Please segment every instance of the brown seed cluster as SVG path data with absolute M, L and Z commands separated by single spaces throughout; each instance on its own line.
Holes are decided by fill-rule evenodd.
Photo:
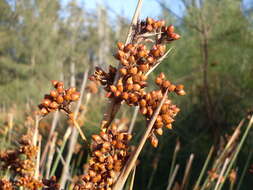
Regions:
M 31 135 L 24 135 L 19 142 L 21 144 L 20 145 L 19 149 L 15 150 L 9 150 L 4 152 L 0 154 L 0 160 L 1 164 L 0 166 L 3 170 L 8 168 L 11 170 L 15 171 L 15 173 L 22 176 L 27 175 L 32 175 L 35 167 L 34 160 L 37 153 L 37 147 L 33 145 L 32 144 L 31 139 L 32 139 Z
M 162 43 L 175 40 L 180 39 L 180 36 L 174 32 L 174 25 L 165 26 L 165 22 L 160 20 L 156 21 L 148 17 L 145 22 L 144 20 L 136 27 L 139 28 L 135 37 L 136 43 L 132 43 L 125 45 L 119 41 L 117 45 L 118 49 L 115 58 L 120 61 L 121 66 L 118 71 L 120 75 L 119 79 L 116 84 L 113 84 L 117 71 L 115 67 L 110 67 L 108 73 L 97 67 L 95 74 L 91 76 L 91 80 L 96 80 L 106 87 L 103 88 L 107 91 L 107 98 L 113 98 L 119 101 L 125 101 L 130 106 L 140 106 L 140 111 L 146 118 L 148 122 L 150 120 L 163 97 L 164 94 L 167 89 L 171 92 L 174 92 L 178 95 L 185 95 L 184 86 L 182 85 L 176 85 L 165 79 L 165 75 L 162 73 L 156 78 L 155 82 L 158 86 L 160 90 L 155 90 L 147 93 L 144 89 L 147 85 L 147 72 L 154 67 L 166 52 L 166 46 Z M 179 111 L 180 109 L 167 98 L 158 116 L 153 129 L 150 135 L 151 144 L 156 148 L 158 144 L 156 134 L 161 135 L 163 134 L 162 126 L 165 126 L 171 130 L 173 119 Z M 160 35 L 156 36 L 156 41 L 153 45 L 149 46 L 142 43 L 144 37 L 137 37 L 149 33 L 160 33 Z
M 28 133 L 27 135 L 23 135 L 18 143 L 20 144 L 18 148 L 14 150 L 8 150 L 4 152 L 0 153 L 0 171 L 8 169 L 10 176 L 10 180 L 4 179 L 0 179 L 0 190 L 11 190 L 18 189 L 22 187 L 29 190 L 37 190 L 42 188 L 46 190 L 59 190 L 59 185 L 55 183 L 57 178 L 53 177 L 49 180 L 44 180 L 42 181 L 34 177 L 35 169 L 35 164 L 37 152 L 37 146 L 32 145 L 32 133 Z
M 11 182 L 8 180 L 4 178 L 2 179 L 0 179 L 0 190 L 14 190 L 14 188 Z
M 113 123 L 107 130 L 106 132 L 101 131 L 99 135 L 93 135 L 92 137 L 93 141 L 92 146 L 92 156 L 89 161 L 89 165 L 88 169 L 87 174 L 82 177 L 83 183 L 84 184 L 78 185 L 74 188 L 77 190 L 110 190 L 114 182 L 115 178 L 125 164 L 126 161 L 129 155 L 128 150 L 128 145 L 127 145 L 130 140 L 132 136 L 125 132 L 118 132 L 117 129 L 118 127 Z
M 73 87 L 66 89 L 64 89 L 64 84 L 65 83 L 54 80 L 51 82 L 55 89 L 50 91 L 50 93 L 45 95 L 45 96 L 42 102 L 39 106 L 40 111 L 41 115 L 45 116 L 46 115 L 51 112 L 58 110 L 62 110 L 69 114 L 70 113 L 70 103 L 78 100 L 80 96 L 80 93 L 75 90 L 77 89 Z
M 166 26 L 164 20 L 155 20 L 151 18 L 148 18 L 144 21 L 140 22 L 140 23 L 138 26 L 140 32 L 138 32 L 142 34 L 149 33 L 161 33 L 160 40 L 159 38 L 160 42 L 162 40 L 171 41 L 180 39 L 180 35 L 176 33 L 175 33 L 174 29 L 175 30 L 173 25 Z

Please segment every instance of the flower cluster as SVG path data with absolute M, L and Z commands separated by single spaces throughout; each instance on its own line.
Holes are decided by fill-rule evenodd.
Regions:
M 75 189 L 78 190 L 99 189 L 110 190 L 114 182 L 115 178 L 125 164 L 126 161 L 129 155 L 128 150 L 128 145 L 127 145 L 130 140 L 132 136 L 125 132 L 121 132 L 117 131 L 117 127 L 114 123 L 105 132 L 101 131 L 99 135 L 93 135 L 92 137 L 93 141 L 92 146 L 92 156 L 89 161 L 89 165 L 87 173 L 82 178 L 84 184 L 76 185 Z
M 64 89 L 64 84 L 65 83 L 54 80 L 51 82 L 55 89 L 50 91 L 50 94 L 46 94 L 42 102 L 39 106 L 40 111 L 41 115 L 45 116 L 46 115 L 51 112 L 58 110 L 62 110 L 69 114 L 70 113 L 70 103 L 79 99 L 80 95 L 80 93 L 75 90 L 77 89 L 73 87 L 66 89 Z

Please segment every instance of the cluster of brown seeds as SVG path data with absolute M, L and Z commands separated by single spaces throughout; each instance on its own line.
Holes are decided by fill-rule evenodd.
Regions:
M 156 32 L 157 33 L 161 33 L 160 39 L 158 40 L 164 40 L 169 41 L 176 40 L 180 39 L 180 35 L 176 33 L 175 33 L 173 25 L 166 26 L 165 21 L 163 20 L 155 20 L 151 18 L 148 18 L 144 21 L 140 22 L 139 26 L 139 30 L 141 34 L 144 33 L 152 33 Z
M 83 183 L 84 184 L 78 185 L 74 188 L 77 190 L 110 190 L 114 182 L 115 178 L 125 164 L 126 161 L 129 155 L 128 150 L 128 143 L 132 137 L 131 135 L 125 132 L 118 132 L 117 129 L 118 127 L 113 123 L 107 130 L 106 132 L 101 131 L 99 135 L 93 135 L 92 137 L 93 141 L 92 146 L 92 156 L 89 161 L 89 165 L 88 169 L 87 174 L 82 177 Z
M 77 89 L 73 87 L 66 89 L 64 89 L 64 84 L 65 83 L 54 80 L 51 82 L 55 89 L 50 91 L 50 94 L 46 94 L 42 102 L 39 106 L 40 111 L 41 115 L 45 116 L 46 115 L 51 112 L 58 110 L 62 110 L 66 112 L 66 113 L 70 113 L 70 111 L 69 107 L 71 102 L 76 101 L 79 99 L 80 95 L 80 93 L 75 90 Z
M 14 190 L 14 188 L 11 182 L 8 180 L 4 178 L 0 179 L 0 190 Z
M 36 190 L 40 189 L 43 185 L 40 181 L 31 176 L 22 176 L 18 178 L 15 182 L 15 186 L 20 187 L 22 187 L 26 189 L 32 190 Z
M 115 58 L 120 61 L 121 66 L 118 71 L 120 75 L 116 84 L 113 84 L 117 71 L 115 67 L 110 67 L 108 73 L 99 68 L 96 68 L 96 72 L 89 79 L 98 81 L 105 86 L 104 88 L 107 92 L 107 98 L 114 98 L 119 101 L 125 101 L 130 106 L 140 106 L 140 112 L 146 117 L 147 121 L 151 119 L 152 116 L 159 104 L 166 90 L 170 92 L 174 92 L 179 95 L 185 95 L 184 86 L 182 85 L 175 85 L 165 79 L 165 75 L 162 73 L 156 78 L 155 82 L 159 86 L 159 90 L 155 90 L 147 93 L 144 89 L 147 85 L 147 72 L 154 67 L 166 52 L 166 46 L 162 43 L 178 39 L 181 37 L 174 32 L 174 26 L 165 26 L 164 21 L 156 21 L 150 18 L 148 18 L 139 24 L 139 29 L 135 35 L 136 41 L 137 43 L 132 43 L 125 45 L 120 42 L 117 45 L 118 49 Z M 160 135 L 164 134 L 162 128 L 164 125 L 171 130 L 174 118 L 180 109 L 167 98 L 158 116 L 150 137 L 151 144 L 157 148 L 158 142 L 156 134 Z M 159 38 L 156 38 L 156 43 L 152 46 L 147 46 L 137 39 L 138 35 L 141 36 L 146 33 L 151 33 L 160 32 Z
M 32 175 L 34 171 L 35 166 L 34 161 L 35 158 L 37 153 L 37 147 L 33 145 L 32 146 L 31 138 L 32 140 L 31 135 L 24 135 L 19 142 L 21 144 L 20 145 L 19 149 L 15 150 L 9 150 L 4 152 L 0 154 L 0 167 L 4 169 L 10 168 L 8 169 L 15 171 L 15 173 L 22 176 L 27 175 Z

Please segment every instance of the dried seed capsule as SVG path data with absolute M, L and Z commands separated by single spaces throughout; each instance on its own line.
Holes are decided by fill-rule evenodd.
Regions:
M 64 92 L 64 90 L 63 86 L 56 85 L 59 86 L 57 88 L 57 92 L 60 94 Z
M 180 35 L 176 33 L 172 33 L 170 36 L 172 39 L 177 40 L 181 38 L 181 36 Z
M 133 90 L 135 91 L 139 91 L 141 88 L 142 87 L 138 84 L 133 84 Z
M 123 92 L 122 94 L 122 98 L 125 100 L 129 99 L 127 98 L 129 97 L 127 92 Z
M 52 85 L 55 87 L 57 86 L 58 82 L 57 80 L 51 80 Z
M 92 182 L 95 183 L 99 182 L 101 179 L 102 178 L 100 174 L 97 174 L 96 176 L 92 178 Z
M 48 114 L 49 113 L 47 109 L 46 108 L 42 108 L 40 111 L 41 114 L 44 115 Z
M 166 124 L 165 127 L 169 129 L 172 129 L 172 124 Z
M 127 44 L 124 48 L 124 52 L 128 52 L 131 51 L 131 53 L 134 49 L 134 48 L 133 44 Z
M 172 85 L 171 84 L 169 81 L 165 80 L 162 82 L 162 87 L 167 89 L 168 88 Z
M 120 97 L 121 93 L 118 89 L 114 94 L 114 96 L 118 97 L 119 95 Z
M 127 60 L 125 59 L 120 59 L 120 63 L 124 66 L 129 66 L 129 64 Z
M 69 101 L 71 100 L 71 96 L 69 94 L 65 94 L 67 95 L 64 95 L 64 100 Z
M 170 36 L 173 32 L 174 34 L 174 26 L 173 25 L 169 25 L 167 28 L 167 34 Z
M 149 17 L 146 18 L 146 23 L 150 25 L 151 25 L 155 22 L 154 19 L 153 19 Z
M 128 59 L 129 63 L 131 63 L 132 64 L 136 62 L 135 57 L 131 55 L 131 57 L 130 55 Z
M 59 95 L 58 94 L 57 90 L 51 90 L 50 92 L 50 96 L 54 98 L 55 98 Z
M 155 61 L 155 59 L 151 56 L 150 55 L 147 59 L 147 60 L 149 64 L 153 64 Z
M 93 136 L 92 134 L 92 139 L 97 143 L 99 144 L 103 142 L 102 138 L 98 135 L 94 134 Z
M 122 42 L 118 42 L 117 45 L 119 50 L 124 50 L 124 44 Z
M 184 90 L 180 90 L 175 92 L 177 93 L 177 94 L 182 96 L 186 95 L 186 92 Z
M 121 50 L 118 50 L 115 56 L 118 60 L 124 59 L 125 57 L 125 52 Z
M 75 92 L 71 94 L 71 100 L 73 101 L 77 101 L 79 99 L 80 95 L 80 93 L 79 92 Z
M 123 76 L 127 74 L 127 69 L 126 68 L 122 68 L 119 70 L 120 72 Z
M 168 87 L 168 90 L 171 92 L 175 90 L 176 86 L 172 84 Z
M 64 87 L 64 83 L 62 82 L 58 82 L 57 84 L 57 88 L 63 88 Z
M 152 55 L 155 57 L 160 57 L 161 55 L 160 56 L 161 53 L 159 49 L 155 49 L 153 50 L 152 51 Z
M 137 74 L 138 70 L 137 67 L 132 67 L 131 69 L 130 67 L 129 73 L 133 75 Z
M 110 85 L 110 91 L 114 93 L 117 91 L 117 87 L 113 85 Z
M 64 101 L 64 100 L 63 96 L 59 95 L 56 99 L 56 100 L 58 104 L 62 104 Z
M 106 149 L 110 149 L 111 145 L 110 147 L 111 144 L 108 142 L 104 142 L 102 146 L 102 147 Z
M 59 105 L 57 102 L 53 101 L 54 102 L 50 103 L 49 107 L 52 109 L 57 109 Z
M 163 129 L 161 128 L 159 128 L 155 130 L 156 133 L 161 136 L 162 134 L 163 136 Z
M 158 145 L 158 141 L 157 137 L 153 134 L 152 134 L 149 139 L 150 139 L 151 144 L 155 149 Z
M 139 67 L 139 71 L 140 70 L 144 72 L 148 71 L 149 69 L 149 65 L 147 64 L 141 64 L 143 65 L 139 65 L 138 69 Z
M 152 25 L 147 25 L 145 29 L 147 30 L 145 31 L 152 32 L 153 30 L 153 29 Z
M 176 90 L 179 90 L 177 91 L 182 90 L 184 89 L 184 85 L 180 84 L 181 85 L 176 85 Z
M 155 79 L 155 83 L 158 85 L 162 85 L 163 81 L 159 76 Z
M 145 107 L 147 104 L 146 100 L 145 99 L 141 99 L 139 103 L 139 104 L 141 107 Z
M 43 106 L 48 107 L 50 105 L 51 101 L 52 100 L 46 99 L 45 98 L 42 102 L 42 104 Z

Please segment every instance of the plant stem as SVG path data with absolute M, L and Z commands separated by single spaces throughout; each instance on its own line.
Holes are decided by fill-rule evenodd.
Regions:
M 137 148 L 132 154 L 126 164 L 124 168 L 118 178 L 114 186 L 113 185 L 113 190 L 115 190 L 122 189 L 128 176 L 133 168 L 139 155 L 145 144 L 145 143 L 149 136 L 154 124 L 162 106 L 166 98 L 168 93 L 168 89 L 167 89 L 160 103 L 152 117 L 142 138 Z

